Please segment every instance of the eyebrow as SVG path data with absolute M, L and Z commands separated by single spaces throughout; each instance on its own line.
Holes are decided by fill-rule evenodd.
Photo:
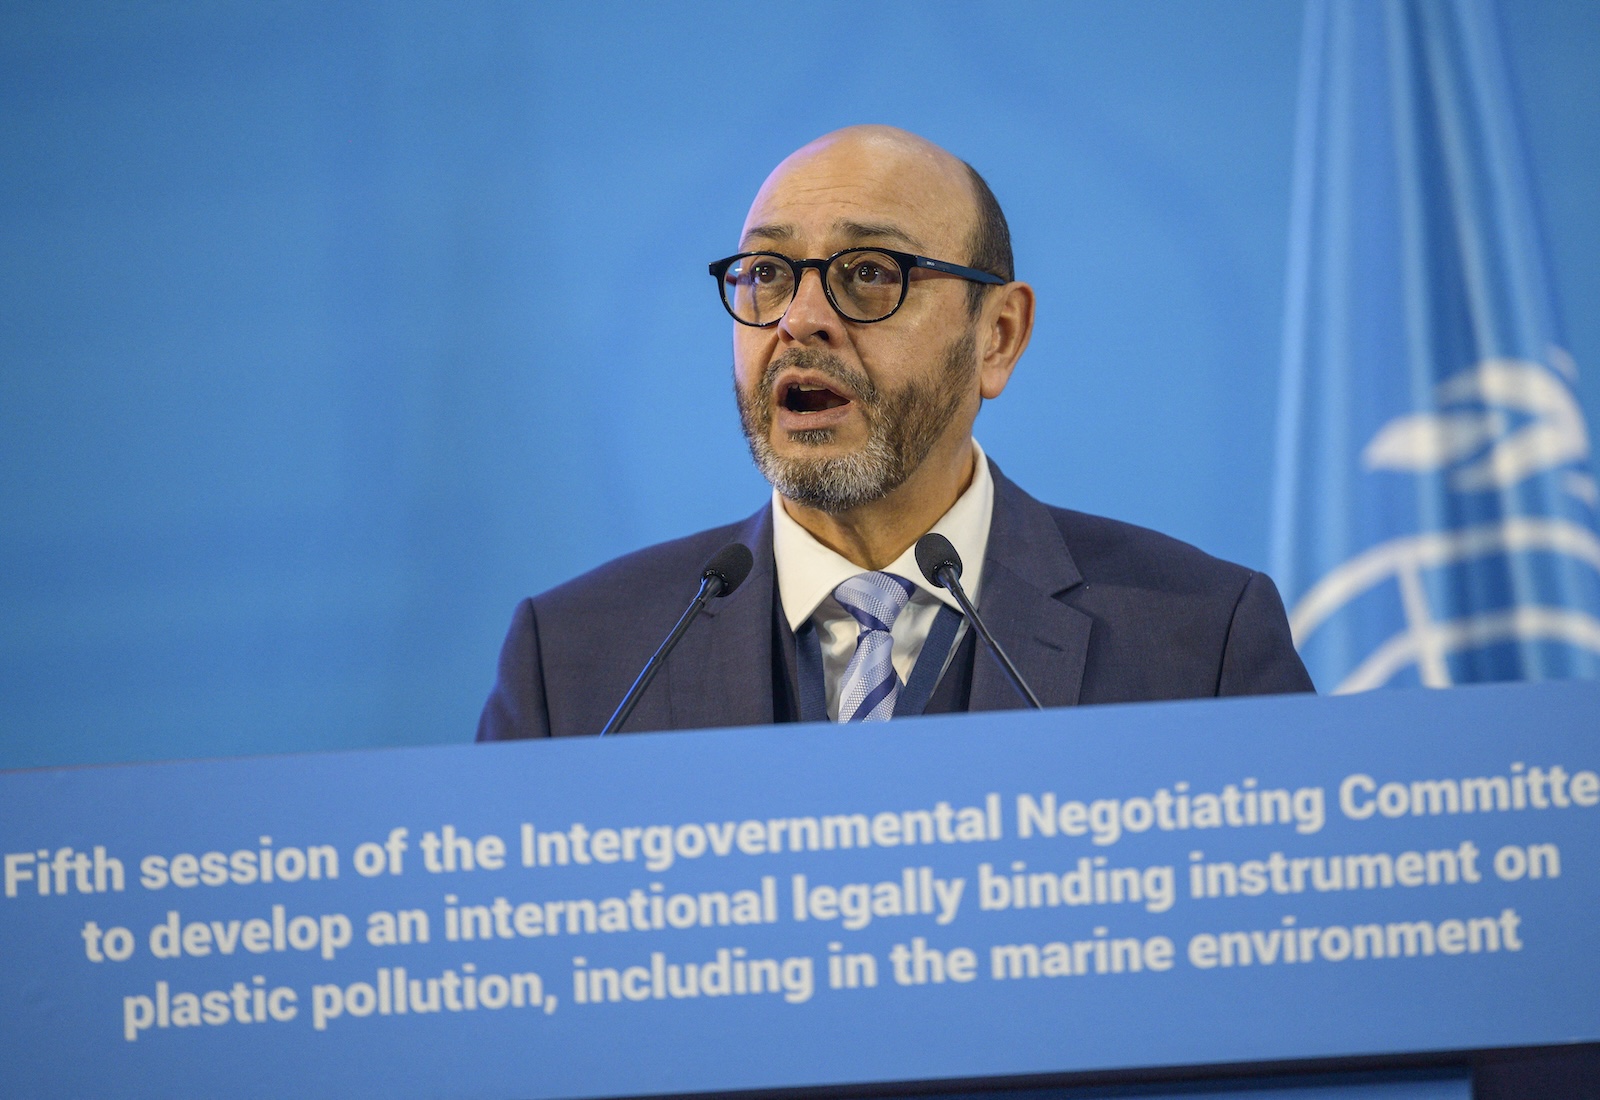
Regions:
M 741 239 L 741 248 L 748 248 L 754 239 L 762 239 L 772 241 L 785 241 L 793 239 L 795 235 L 794 229 L 790 226 L 782 224 L 756 225 L 747 230 Z
M 842 220 L 834 223 L 834 231 L 853 243 L 891 241 L 905 246 L 913 251 L 922 252 L 925 247 L 922 242 L 898 227 L 887 223 L 864 223 Z M 741 248 L 750 248 L 754 241 L 784 242 L 793 240 L 797 234 L 793 227 L 787 224 L 775 223 L 754 226 L 745 232 L 741 240 Z
M 919 253 L 925 247 L 922 242 L 896 226 L 885 223 L 860 223 L 848 221 L 835 222 L 835 230 L 854 241 L 889 240 L 900 243 Z

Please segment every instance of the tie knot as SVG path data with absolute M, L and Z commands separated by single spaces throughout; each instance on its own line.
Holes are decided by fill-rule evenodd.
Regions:
M 836 587 L 833 592 L 834 597 L 856 620 L 863 631 L 889 631 L 898 615 L 907 603 L 914 587 L 910 581 L 896 575 L 883 572 L 867 572 L 851 577 Z

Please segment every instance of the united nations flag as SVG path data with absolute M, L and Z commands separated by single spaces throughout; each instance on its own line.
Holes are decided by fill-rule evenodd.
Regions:
M 1489 0 L 1313 0 L 1308 9 L 1300 100 L 1274 519 L 1273 572 L 1286 597 L 1297 645 L 1321 691 L 1350 692 L 1384 686 L 1600 676 L 1600 493 L 1589 470 L 1590 439 L 1574 389 L 1577 368 L 1562 346 L 1494 8 Z

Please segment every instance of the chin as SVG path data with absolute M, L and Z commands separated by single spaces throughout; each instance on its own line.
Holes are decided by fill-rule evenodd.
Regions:
M 787 441 L 802 448 L 801 457 L 830 457 L 817 455 L 817 450 L 838 442 L 836 429 L 832 428 L 795 429 L 786 433 Z

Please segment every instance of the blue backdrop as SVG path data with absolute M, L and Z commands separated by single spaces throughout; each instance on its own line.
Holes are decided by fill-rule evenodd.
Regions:
M 1011 216 L 1020 273 L 1040 290 L 1040 327 L 1011 389 L 979 418 L 979 437 L 1010 474 L 1043 499 L 1159 527 L 1223 557 L 1265 566 L 1301 8 L 1279 0 L 1200 3 L 814 4 L 780 17 L 730 5 L 6 5 L 0 9 L 0 741 L 0 767 L 446 741 L 469 738 L 513 602 L 624 550 L 749 513 L 766 491 L 745 455 L 728 394 L 729 331 L 703 263 L 730 251 L 746 203 L 773 162 L 816 134 L 853 121 L 889 121 L 936 139 L 984 171 Z M 1553 265 L 1590 424 L 1600 424 L 1600 213 L 1591 196 L 1600 171 L 1600 5 L 1518 0 L 1503 19 Z M 618 302 L 596 273 L 619 261 L 658 272 L 656 294 Z

